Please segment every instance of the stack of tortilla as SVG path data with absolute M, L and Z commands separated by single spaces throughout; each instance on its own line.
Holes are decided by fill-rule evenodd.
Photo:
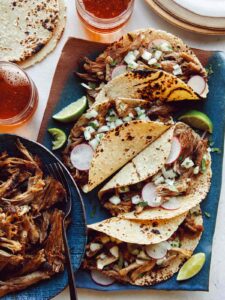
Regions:
M 1 38 L 0 43 L 0 60 L 8 61 L 18 63 L 21 67 L 26 68 L 42 60 L 52 51 L 53 51 L 61 37 L 65 27 L 66 19 L 66 8 L 63 0 L 51 0 L 49 1 L 39 0 L 21 1 L 19 0 L 2 0 L 0 3 L 0 34 Z
M 204 200 L 210 188 L 211 172 L 211 159 L 207 141 L 187 125 L 181 122 L 175 123 L 171 115 L 177 108 L 176 103 L 186 100 L 197 101 L 206 98 L 208 91 L 207 74 L 196 56 L 180 39 L 164 32 L 149 29 L 127 34 L 117 42 L 109 46 L 95 61 L 85 58 L 84 73 L 77 74 L 87 82 L 86 87 L 91 106 L 87 112 L 80 118 L 71 131 L 67 147 L 63 154 L 64 161 L 77 183 L 84 192 L 89 192 L 114 175 L 98 192 L 100 204 L 111 213 L 112 218 L 88 226 L 89 238 L 83 263 L 83 268 L 106 275 L 118 281 L 138 285 L 151 285 L 170 278 L 192 254 L 199 242 L 203 229 L 203 220 L 199 204 Z M 88 160 L 90 166 L 86 168 Z

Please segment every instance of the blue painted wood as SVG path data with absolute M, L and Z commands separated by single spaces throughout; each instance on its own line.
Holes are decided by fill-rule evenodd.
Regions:
M 75 272 L 79 267 L 83 257 L 86 241 L 86 225 L 84 209 L 82 201 L 79 197 L 73 180 L 65 167 L 63 165 L 65 176 L 66 176 L 70 185 L 73 202 L 71 216 L 72 221 L 67 231 L 69 244 L 71 251 L 72 264 Z M 0 299 L 9 300 L 15 299 L 18 300 L 44 300 L 51 299 L 62 291 L 66 287 L 68 282 L 67 277 L 67 273 L 66 271 L 53 277 L 49 280 L 41 282 L 23 291 L 13 294 L 8 295 Z M 41 145 L 18 136 L 6 134 L 2 134 L 0 137 L 0 153 L 6 150 L 10 155 L 14 155 L 18 153 L 15 145 L 17 137 L 31 153 L 41 158 L 43 164 L 58 162 L 58 159 L 47 149 Z
M 207 291 L 209 286 L 209 275 L 211 256 L 211 252 L 215 227 L 218 205 L 220 194 L 222 170 L 225 115 L 225 54 L 221 52 L 213 52 L 208 61 L 208 66 L 211 65 L 213 72 L 209 79 L 209 93 L 207 100 L 180 104 L 181 112 L 191 109 L 198 109 L 208 114 L 214 125 L 214 132 L 212 138 L 215 143 L 215 147 L 219 147 L 222 151 L 220 154 L 212 153 L 212 167 L 213 173 L 211 189 L 207 197 L 201 206 L 203 211 L 211 214 L 210 218 L 204 217 L 204 224 L 205 230 L 196 252 L 202 251 L 206 253 L 206 263 L 200 273 L 194 278 L 182 283 L 177 282 L 175 276 L 164 282 L 151 287 L 138 287 L 129 285 L 125 285 L 116 283 L 107 287 L 100 286 L 93 282 L 89 274 L 84 271 L 79 271 L 77 275 L 77 285 L 81 288 L 86 288 L 104 291 L 135 290 L 151 289 L 162 290 L 194 290 Z M 67 81 L 58 101 L 54 109 L 54 114 L 71 102 L 85 94 L 85 90 L 80 85 L 81 81 L 72 74 Z M 97 194 L 99 187 L 87 195 L 83 195 L 85 205 L 87 220 L 88 224 L 103 220 L 111 216 L 99 205 Z M 49 118 L 48 127 L 58 127 L 64 129 L 68 134 L 73 124 L 63 125 Z M 47 132 L 44 137 L 43 142 L 50 150 L 51 147 L 51 139 Z M 59 157 L 61 153 L 57 153 Z

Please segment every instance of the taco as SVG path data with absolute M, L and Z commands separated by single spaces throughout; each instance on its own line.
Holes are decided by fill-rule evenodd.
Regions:
M 175 76 L 166 72 L 162 71 L 152 70 L 140 70 L 126 73 L 116 77 L 103 87 L 97 96 L 95 100 L 97 103 L 105 101 L 109 99 L 114 99 L 118 97 L 131 98 L 141 99 L 149 101 L 157 105 L 161 105 L 166 102 L 180 101 L 185 100 L 200 100 L 200 96 L 199 96 L 184 82 Z
M 142 29 L 137 31 L 125 34 L 120 40 L 113 43 L 101 54 L 93 61 L 87 58 L 84 59 L 84 74 L 78 73 L 79 76 L 90 83 L 87 92 L 93 97 L 95 97 L 99 90 L 99 85 L 103 83 L 108 82 L 117 76 L 132 70 L 145 70 L 152 69 L 161 70 L 173 74 L 193 88 L 195 92 L 199 94 L 203 98 L 205 98 L 208 92 L 207 77 L 207 72 L 206 71 L 194 53 L 182 40 L 175 36 L 164 31 L 152 29 Z
M 99 198 L 104 207 L 109 210 L 112 215 L 132 219 L 146 220 L 151 219 L 169 219 L 187 211 L 199 204 L 206 196 L 210 187 L 211 171 L 211 158 L 208 149 L 208 141 L 197 134 L 187 125 L 183 123 L 177 123 L 162 135 L 138 155 L 115 175 L 99 192 Z
M 106 179 L 116 171 L 123 166 L 151 143 L 171 126 L 158 122 L 151 122 L 148 116 L 148 111 L 152 108 L 146 101 L 136 100 L 125 100 L 112 100 L 96 105 L 88 110 L 78 121 L 72 129 L 70 134 L 68 144 L 63 154 L 64 162 L 71 172 L 73 177 L 80 187 L 86 192 L 90 191 Z
M 97 270 L 103 274 L 123 283 L 128 283 L 141 286 L 146 285 L 153 285 L 168 279 L 174 275 L 185 261 L 191 256 L 198 244 L 203 230 L 203 221 L 200 208 L 199 206 L 190 211 L 179 227 L 173 231 L 168 239 L 154 244 L 145 245 L 141 243 L 137 243 L 134 237 L 142 233 L 142 225 L 136 226 L 134 231 L 128 232 L 124 229 L 125 235 L 128 234 L 133 242 L 129 243 L 111 236 L 110 227 L 112 231 L 115 223 L 108 221 L 109 230 L 107 230 L 108 234 L 99 231 L 99 225 L 96 229 L 94 225 L 90 226 L 88 237 L 89 237 L 84 260 L 82 265 L 83 269 L 91 270 L 93 272 Z M 106 226 L 103 221 L 102 227 Z

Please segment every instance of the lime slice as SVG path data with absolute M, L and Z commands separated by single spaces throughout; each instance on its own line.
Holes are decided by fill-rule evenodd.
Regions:
M 199 273 L 203 266 L 205 262 L 205 254 L 203 253 L 198 253 L 194 255 L 182 266 L 182 267 L 179 272 L 177 278 L 178 281 L 181 281 L 189 279 Z
M 51 128 L 47 130 L 49 131 L 48 132 L 53 136 L 54 140 L 52 142 L 52 150 L 56 150 L 62 147 L 65 143 L 67 139 L 65 132 L 58 128 Z
M 210 119 L 205 113 L 195 110 L 192 110 L 179 117 L 179 120 L 185 123 L 186 123 L 192 127 L 203 130 L 203 131 L 207 131 L 210 133 L 212 133 L 213 129 L 213 125 L 211 120 Z
M 83 97 L 74 102 L 73 102 L 64 108 L 59 112 L 57 114 L 53 115 L 53 119 L 65 123 L 73 121 L 77 119 L 83 114 L 87 107 L 87 100 L 86 96 L 83 96 Z

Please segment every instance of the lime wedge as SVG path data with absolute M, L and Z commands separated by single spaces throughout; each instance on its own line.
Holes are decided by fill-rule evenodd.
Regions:
M 86 96 L 84 96 L 77 100 L 78 101 L 73 102 L 64 108 L 59 112 L 57 114 L 53 115 L 53 119 L 65 123 L 69 122 L 74 121 L 80 117 L 83 114 L 87 107 L 87 100 Z
M 210 133 L 212 133 L 213 129 L 213 125 L 211 120 L 210 119 L 205 113 L 195 110 L 192 110 L 179 117 L 179 120 L 191 126 L 192 127 L 203 130 L 203 131 L 207 131 Z
M 48 131 L 53 137 L 54 139 L 52 142 L 52 150 L 56 150 L 62 147 L 65 143 L 67 139 L 65 132 L 58 128 L 49 128 Z
M 198 253 L 194 255 L 182 266 L 182 267 L 179 272 L 177 278 L 178 281 L 181 281 L 189 279 L 199 273 L 203 266 L 205 262 L 205 254 L 203 253 Z

